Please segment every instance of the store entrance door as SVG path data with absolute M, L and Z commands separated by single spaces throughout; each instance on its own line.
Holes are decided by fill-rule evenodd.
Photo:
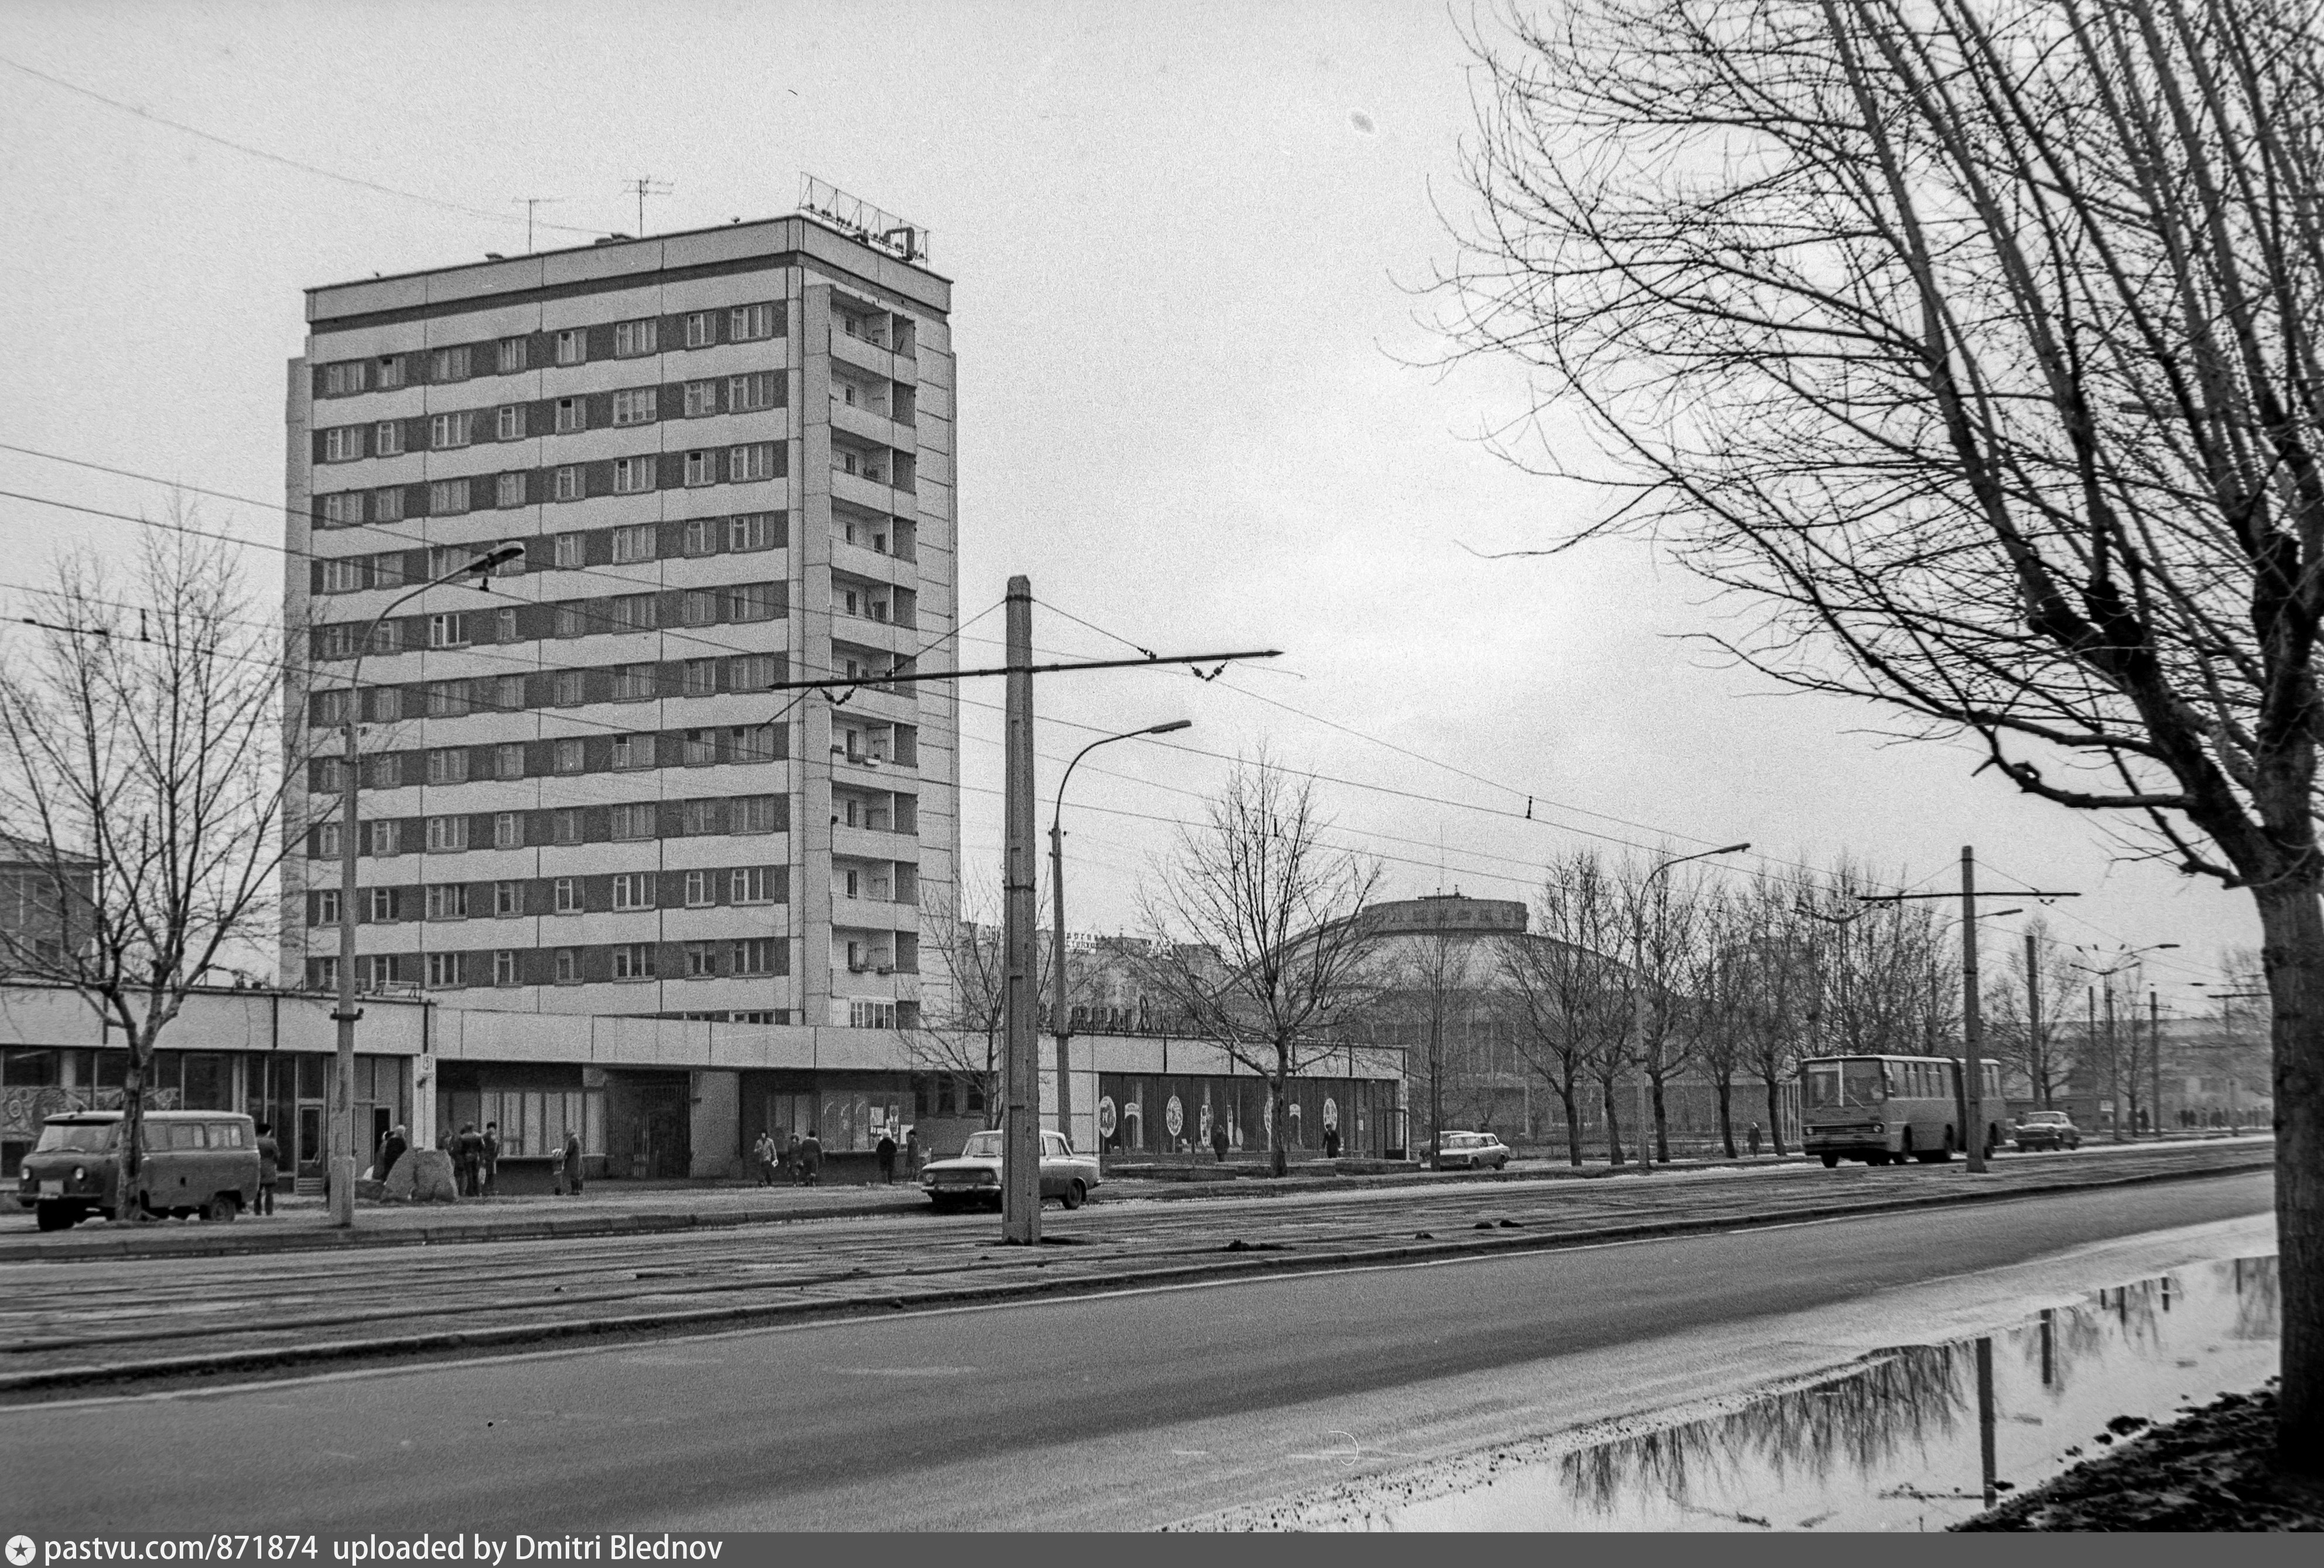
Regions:
M 635 1087 L 636 1121 L 631 1159 L 632 1175 L 643 1179 L 683 1179 L 690 1174 L 690 1135 L 687 1087 L 683 1078 L 673 1082 L 644 1082 Z

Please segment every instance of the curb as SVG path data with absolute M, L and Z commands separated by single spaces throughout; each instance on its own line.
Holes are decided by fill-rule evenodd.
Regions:
M 2273 1168 L 2273 1153 L 2246 1164 L 1990 1191 L 1895 1196 L 1862 1204 L 1829 1204 L 1757 1216 L 1651 1221 L 1556 1233 L 1489 1233 L 1471 1239 L 1302 1254 L 1259 1252 L 1223 1259 L 1028 1281 L 889 1292 L 848 1301 L 793 1301 L 727 1306 L 194 1354 L 104 1366 L 69 1366 L 0 1374 L 0 1395 L 166 1378 L 222 1374 L 641 1333 L 865 1315 L 982 1302 L 1099 1293 L 1106 1290 L 1215 1279 L 1315 1273 L 1379 1264 L 1565 1250 L 1615 1241 L 1744 1231 L 1767 1226 L 2249 1174 Z

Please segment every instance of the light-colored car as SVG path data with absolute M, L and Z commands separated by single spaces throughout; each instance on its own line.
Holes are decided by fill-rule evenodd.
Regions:
M 971 1134 L 959 1156 L 928 1162 L 922 1173 L 921 1185 L 935 1210 L 945 1211 L 973 1204 L 1001 1208 L 1004 1132 L 994 1129 Z M 1075 1153 L 1064 1135 L 1046 1130 L 1040 1132 L 1040 1196 L 1045 1200 L 1056 1198 L 1067 1209 L 1078 1208 L 1101 1181 L 1099 1161 L 1093 1157 Z
M 1493 1133 L 1478 1131 L 1447 1131 L 1442 1135 L 1435 1160 L 1436 1169 L 1502 1169 L 1511 1158 L 1511 1151 Z
M 2034 1148 L 2079 1148 L 2081 1134 L 2066 1112 L 2053 1111 L 2027 1111 L 2012 1129 L 2013 1142 L 2021 1150 Z

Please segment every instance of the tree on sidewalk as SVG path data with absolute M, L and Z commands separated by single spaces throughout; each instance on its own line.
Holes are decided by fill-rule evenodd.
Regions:
M 126 1047 L 118 1217 L 130 1217 L 144 1148 L 143 1125 L 155 1046 L 196 988 L 241 976 L 235 963 L 268 964 L 281 912 L 274 889 L 284 853 L 303 842 L 309 823 L 284 821 L 289 783 L 307 761 L 297 726 L 286 752 L 280 720 L 286 692 L 286 641 L 278 625 L 243 618 L 265 598 L 244 579 L 230 545 L 189 533 L 190 511 L 173 507 L 173 528 L 148 530 L 134 569 L 119 575 L 87 554 L 66 557 L 0 661 L 0 835 L 14 843 L 14 878 L 62 923 L 57 936 L 0 923 L 0 970 L 73 989 Z
M 1499 981 L 1515 1027 L 1517 1051 L 1556 1096 L 1565 1117 L 1569 1164 L 1582 1165 L 1580 1095 L 1595 1063 L 1618 1056 L 1630 1020 L 1617 963 L 1607 956 L 1622 941 L 1618 903 L 1597 852 L 1583 850 L 1554 862 L 1535 900 L 1530 931 L 1499 939 Z
M 1286 1173 L 1287 1084 L 1291 1076 L 1323 1062 L 1346 1043 L 1379 983 L 1368 932 L 1359 917 L 1380 881 L 1377 862 L 1330 845 L 1310 780 L 1288 775 L 1262 755 L 1237 767 L 1206 808 L 1204 825 L 1180 830 L 1176 853 L 1147 899 L 1146 921 L 1151 939 L 1141 973 L 1147 985 L 1193 1032 L 1216 1042 L 1237 1063 L 1268 1078 L 1270 1170 L 1278 1176 Z
M 2316 822 L 2324 699 L 2315 650 L 2324 613 L 2324 365 L 2314 327 L 2324 283 L 2324 33 L 2306 0 L 1874 0 L 1849 6 L 1808 0 L 1569 0 L 1546 22 L 1513 15 L 1507 43 L 1482 45 L 1481 134 L 1468 171 L 1482 208 L 1454 283 L 1471 349 L 1524 359 L 1549 399 L 1583 412 L 1618 466 L 1618 504 L 1559 541 L 1649 529 L 1705 576 L 1766 609 L 1759 626 L 1713 640 L 1788 685 L 1886 704 L 1913 736 L 1969 736 L 2002 779 L 2064 807 L 2113 813 L 2147 833 L 2153 857 L 2250 893 L 2260 922 L 2273 1022 L 2283 1314 L 2280 1456 L 2303 1473 L 2324 1473 L 2324 866 Z

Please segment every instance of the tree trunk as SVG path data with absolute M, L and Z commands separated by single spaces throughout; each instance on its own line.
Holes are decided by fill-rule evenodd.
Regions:
M 1722 1068 L 1714 1075 L 1714 1082 L 1722 1142 L 1726 1157 L 1731 1159 L 1738 1157 L 1732 1127 L 1732 1076 Z
M 1568 1139 L 1569 1165 L 1577 1168 L 1582 1166 L 1583 1160 L 1581 1147 L 1581 1127 L 1575 1087 L 1570 1080 L 1558 1088 L 1565 1117 Z
M 1288 1072 L 1288 1052 L 1278 1052 L 1277 1071 L 1270 1082 L 1271 1112 L 1269 1119 L 1269 1164 L 1271 1176 L 1283 1178 L 1287 1173 L 1287 1154 L 1285 1141 L 1286 1116 L 1286 1083 Z
M 1661 1078 L 1650 1078 L 1650 1093 L 1655 1146 L 1656 1163 L 1668 1164 L 1670 1159 L 1665 1098 L 1665 1085 Z
M 1780 1084 L 1776 1075 L 1770 1071 L 1762 1071 L 1768 1120 L 1768 1130 L 1773 1156 L 1783 1158 L 1786 1152 L 1781 1113 Z
M 1606 1122 L 1609 1165 L 1618 1167 L 1624 1163 L 1623 1153 L 1619 1139 L 1614 1087 L 1610 1078 L 1602 1078 L 1601 1083 L 1603 1108 Z
M 114 1220 L 124 1223 L 141 1216 L 143 1205 L 135 1199 L 144 1145 L 143 1101 L 151 1056 L 150 1047 L 142 1050 L 134 1035 L 128 1037 L 119 1151 L 116 1156 L 120 1172 Z
M 2310 1476 L 2324 1474 L 2324 909 L 2312 885 L 2287 881 L 2255 888 L 2264 934 L 2262 955 L 2272 1007 L 2275 1148 L 2275 1199 L 2281 1287 L 2281 1373 L 2276 1460 L 2285 1469 Z

